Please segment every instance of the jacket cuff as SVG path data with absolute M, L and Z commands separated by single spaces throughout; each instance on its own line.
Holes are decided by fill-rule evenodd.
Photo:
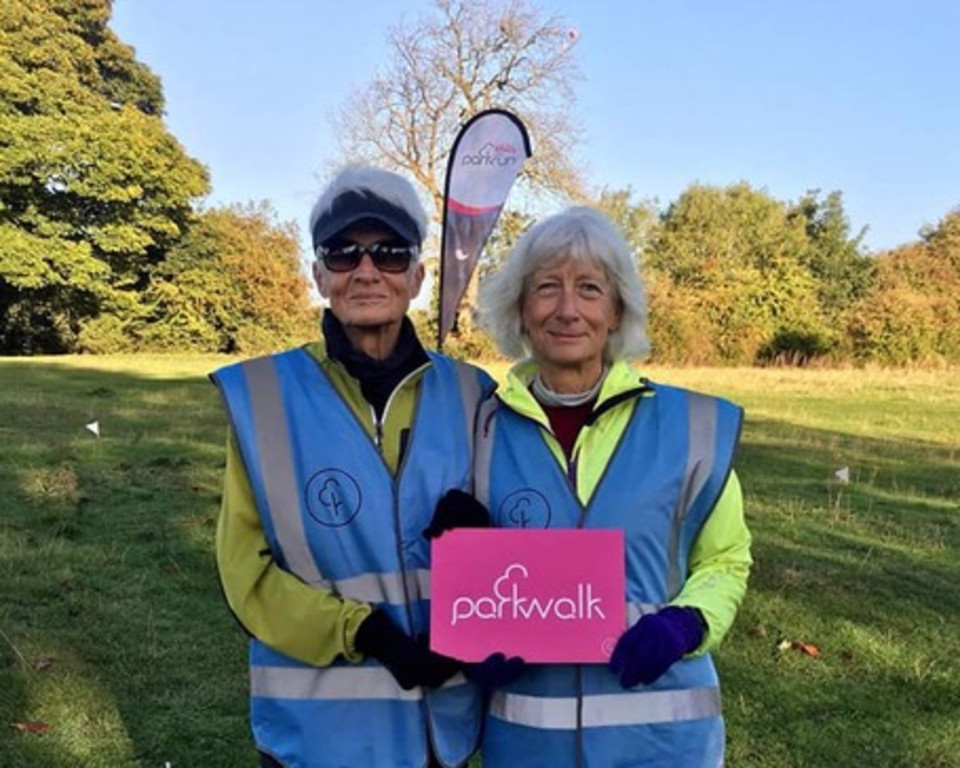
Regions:
M 356 647 L 356 634 L 361 624 L 369 617 L 373 610 L 370 605 L 361 603 L 345 617 L 343 633 L 344 658 L 351 663 L 359 663 L 366 657 Z

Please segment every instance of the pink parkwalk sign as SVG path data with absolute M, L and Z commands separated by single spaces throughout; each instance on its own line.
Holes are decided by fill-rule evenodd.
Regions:
M 622 530 L 544 529 L 458 529 L 446 533 L 432 542 L 431 588 L 431 647 L 437 652 L 466 661 L 481 661 L 495 651 L 536 663 L 606 663 L 626 625 L 624 545 Z

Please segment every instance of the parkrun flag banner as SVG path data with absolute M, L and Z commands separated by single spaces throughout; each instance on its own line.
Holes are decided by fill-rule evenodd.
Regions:
M 494 651 L 540 663 L 606 663 L 626 625 L 624 542 L 622 530 L 542 529 L 462 529 L 451 530 L 432 542 L 431 567 L 431 649 L 464 661 L 482 661 Z
M 454 325 L 458 308 L 484 246 L 496 223 L 513 182 L 531 153 L 529 137 L 523 123 L 512 113 L 498 109 L 491 109 L 477 114 L 466 123 L 455 140 L 448 164 L 445 186 L 440 271 L 440 311 L 437 346 L 441 350 L 444 338 Z

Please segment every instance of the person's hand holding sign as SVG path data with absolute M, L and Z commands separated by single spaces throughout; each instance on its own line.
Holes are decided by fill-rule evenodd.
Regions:
M 490 518 L 489 513 L 485 506 L 472 495 L 457 489 L 451 489 L 444 494 L 437 504 L 431 523 L 423 532 L 424 537 L 430 540 L 437 538 L 447 531 L 459 528 L 490 528 Z
M 451 489 L 438 501 L 431 524 L 422 533 L 429 541 L 438 538 L 448 531 L 460 528 L 490 528 L 490 517 L 487 508 L 472 495 L 456 489 Z M 521 657 L 507 657 L 502 653 L 493 653 L 481 662 L 465 665 L 464 672 L 467 677 L 476 683 L 488 689 L 505 685 L 518 678 L 527 664 Z
M 644 615 L 621 636 L 615 648 L 609 664 L 610 669 L 619 676 L 621 686 L 626 689 L 633 687 L 640 683 L 648 685 L 656 681 L 676 662 L 699 647 L 703 639 L 704 627 L 700 612 L 693 608 L 668 606 L 658 612 Z

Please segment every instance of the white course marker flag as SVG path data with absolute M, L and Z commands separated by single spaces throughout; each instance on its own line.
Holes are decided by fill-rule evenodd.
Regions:
M 440 271 L 440 314 L 438 328 L 437 349 L 442 349 L 443 339 L 454 325 L 460 301 L 468 285 L 482 250 L 498 219 L 510 189 L 524 162 L 531 154 L 529 137 L 523 123 L 512 113 L 499 109 L 490 109 L 477 114 L 464 125 L 454 142 L 447 168 L 445 186 Z
M 101 436 L 100 435 L 100 430 L 99 421 L 93 421 L 85 425 L 85 428 L 90 432 L 97 437 Z
M 838 470 L 834 474 L 835 478 L 840 482 L 847 485 L 850 481 L 850 476 L 849 467 L 845 466 Z

